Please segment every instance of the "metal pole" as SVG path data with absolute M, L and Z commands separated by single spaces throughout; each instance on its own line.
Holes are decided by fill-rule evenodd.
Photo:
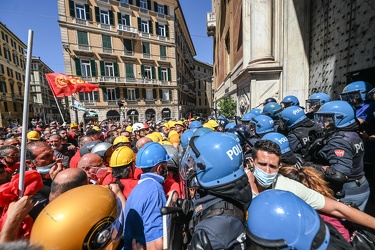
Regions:
M 19 181 L 18 185 L 19 193 L 19 199 L 24 195 L 24 182 L 25 172 L 26 166 L 25 168 L 26 156 L 26 140 L 28 127 L 29 107 L 30 79 L 31 71 L 32 51 L 33 35 L 33 31 L 29 29 L 28 36 L 27 58 L 25 75 L 24 92 L 23 112 L 22 133 L 21 151 L 20 160 L 20 164 Z
M 78 110 L 79 109 L 75 108 L 74 103 L 74 97 L 72 94 L 71 98 L 72 100 L 72 105 L 73 109 L 75 112 L 75 120 L 77 123 L 78 124 L 79 124 L 78 117 Z

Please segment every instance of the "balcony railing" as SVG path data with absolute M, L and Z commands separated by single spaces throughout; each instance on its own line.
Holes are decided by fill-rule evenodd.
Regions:
M 119 6 L 125 8 L 130 8 L 130 4 L 123 2 L 119 2 Z
M 113 49 L 111 48 L 103 48 L 103 53 L 108 54 L 113 54 Z
M 124 56 L 129 56 L 133 57 L 134 55 L 134 51 L 124 51 Z
M 107 3 L 109 4 L 109 0 L 99 0 L 100 2 Z
M 152 57 L 152 55 L 147 53 L 143 53 L 143 58 L 147 59 L 151 59 Z
M 134 27 L 121 24 L 118 24 L 118 28 L 117 26 L 118 31 L 122 31 L 132 33 L 137 34 L 138 32 L 137 28 Z
M 141 8 L 138 10 L 142 13 L 149 14 L 149 10 L 147 9 Z
M 117 101 L 109 100 L 111 101 L 107 101 L 108 106 L 117 106 Z
M 84 104 L 86 106 L 96 106 L 96 102 L 92 101 L 85 101 Z
M 100 82 L 118 82 L 118 78 L 120 77 L 108 76 L 100 76 L 99 79 Z
M 161 81 L 155 79 L 141 78 L 122 77 L 106 76 L 100 76 L 99 78 L 98 76 L 98 81 L 101 82 L 121 83 L 128 84 L 141 84 L 160 85 L 161 83 Z
M 96 82 L 96 81 L 95 77 L 89 76 L 81 76 L 82 80 L 83 80 L 90 83 L 95 82 Z
M 141 32 L 140 35 L 141 37 L 150 38 L 151 36 L 151 34 L 149 33 Z
M 163 13 L 159 13 L 158 11 L 157 16 L 157 17 L 161 18 L 165 18 L 166 15 Z
M 166 41 L 167 39 L 167 37 L 163 36 L 158 36 L 158 39 L 162 41 Z
M 99 26 L 99 28 L 107 30 L 112 30 L 112 26 L 108 24 L 106 24 L 100 23 Z
M 87 26 L 88 24 L 87 20 L 83 19 L 75 18 L 74 21 L 74 23 Z
M 160 56 L 160 60 L 162 61 L 166 61 L 168 59 L 167 56 Z
M 92 51 L 92 47 L 88 45 L 82 45 L 78 44 L 78 50 L 91 52 Z

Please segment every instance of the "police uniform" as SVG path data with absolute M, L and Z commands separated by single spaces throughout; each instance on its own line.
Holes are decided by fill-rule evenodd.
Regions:
M 347 180 L 343 185 L 343 192 L 346 196 L 340 200 L 346 202 L 353 202 L 363 211 L 366 205 L 370 192 L 368 183 L 363 170 L 364 165 L 363 161 L 364 151 L 364 146 L 363 142 L 357 133 L 352 131 L 341 131 L 337 132 L 334 132 L 328 139 L 326 144 L 317 153 L 319 163 L 323 165 L 328 165 L 346 176 Z

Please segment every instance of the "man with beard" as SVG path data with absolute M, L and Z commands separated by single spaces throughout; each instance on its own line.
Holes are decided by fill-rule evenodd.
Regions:
M 68 144 L 62 144 L 62 140 L 60 135 L 54 134 L 52 135 L 51 135 L 49 140 L 51 147 L 54 151 L 55 156 L 58 158 L 62 158 L 63 160 L 63 164 L 65 168 L 69 167 L 70 159 L 74 156 L 75 152 L 74 150 L 70 150 Z

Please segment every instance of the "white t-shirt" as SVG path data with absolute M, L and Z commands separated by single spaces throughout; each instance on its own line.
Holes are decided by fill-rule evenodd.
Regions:
M 325 205 L 325 197 L 321 194 L 309 188 L 298 182 L 278 174 L 276 181 L 272 186 L 272 189 L 275 189 L 287 191 L 291 192 L 303 200 L 312 207 L 316 210 L 318 210 L 322 209 Z M 253 199 L 258 194 L 253 193 Z

